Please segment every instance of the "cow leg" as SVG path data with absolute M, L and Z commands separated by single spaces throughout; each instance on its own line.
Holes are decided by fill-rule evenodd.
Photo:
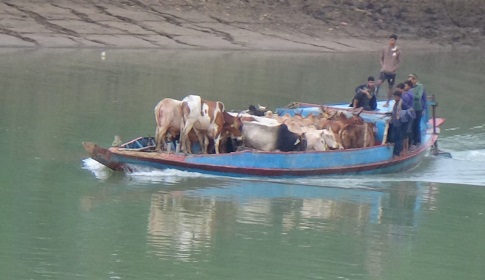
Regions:
M 213 131 L 214 139 L 215 153 L 218 154 L 220 153 L 220 145 L 222 134 L 222 129 L 218 127 L 219 128 L 214 128 L 214 133 Z
M 169 129 L 168 127 L 166 134 L 165 132 L 164 140 L 169 140 L 169 142 L 167 142 L 171 145 L 173 144 L 174 147 L 178 147 L 177 146 L 176 140 L 180 138 L 180 127 L 174 128 L 175 127 L 170 127 Z M 170 139 L 165 135 L 170 134 Z
M 161 151 L 161 147 L 160 138 L 159 132 L 160 130 L 158 126 L 156 128 L 155 137 L 156 147 L 156 151 Z
M 190 140 L 188 136 L 189 132 L 193 129 L 193 122 L 187 122 L 183 127 L 183 129 L 181 129 L 180 140 L 180 142 L 182 146 L 182 150 L 186 153 L 190 154 L 192 153 L 191 148 L 191 144 Z
M 156 151 L 161 151 L 165 148 L 166 144 L 166 141 L 165 141 L 167 133 L 167 128 L 165 127 L 157 127 L 155 139 L 156 141 Z
M 206 145 L 205 143 L 209 141 L 204 141 L 204 137 L 205 137 L 204 131 L 203 131 L 196 129 L 193 125 L 192 129 L 195 133 L 199 144 L 201 153 L 206 153 L 207 150 Z M 190 147 L 189 146 L 190 151 L 192 147 L 192 142 L 190 140 L 186 142 Z M 204 150 L 205 148 L 205 152 Z
M 214 138 L 215 153 L 218 154 L 220 153 L 220 145 L 221 135 L 218 135 L 218 136 Z
M 183 128 L 181 128 L 181 134 L 180 132 L 179 142 L 181 147 L 181 151 L 186 152 L 186 146 L 185 141 L 188 137 L 185 134 L 185 132 Z
M 229 141 L 233 141 L 227 136 L 223 137 L 221 137 L 220 141 L 220 145 L 219 152 L 222 153 L 227 153 L 228 151 L 228 146 L 233 144 Z
M 203 142 L 201 142 L 201 150 L 203 154 L 207 154 L 208 147 L 209 143 L 209 138 L 206 133 L 203 133 L 203 137 L 201 137 L 199 138 L 203 140 Z M 217 151 L 217 146 L 216 149 Z

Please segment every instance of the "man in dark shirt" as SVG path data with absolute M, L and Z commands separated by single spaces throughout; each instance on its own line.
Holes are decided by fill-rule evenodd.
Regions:
M 355 94 L 352 102 L 352 106 L 354 109 L 358 108 L 363 107 L 364 110 L 368 110 L 368 111 L 377 109 L 376 108 L 376 101 L 374 93 L 375 91 L 375 83 L 374 78 L 373 76 L 369 76 L 366 84 L 359 85 L 355 90 Z
M 392 133 L 391 131 L 392 136 L 392 140 L 395 144 L 393 152 L 393 157 L 399 157 L 403 149 L 403 139 L 407 131 L 409 119 L 408 115 L 406 115 L 406 111 L 410 109 L 411 107 L 402 101 L 402 93 L 398 90 L 393 93 L 394 98 L 395 102 L 393 108 L 391 117 Z

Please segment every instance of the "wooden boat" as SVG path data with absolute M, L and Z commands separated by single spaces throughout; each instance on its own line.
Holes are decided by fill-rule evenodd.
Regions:
M 134 166 L 142 166 L 157 169 L 172 169 L 216 175 L 235 176 L 256 176 L 279 177 L 309 176 L 347 174 L 374 174 L 398 172 L 410 169 L 418 165 L 436 143 L 439 133 L 439 127 L 445 119 L 435 117 L 435 111 L 436 103 L 432 104 L 433 116 L 427 123 L 423 123 L 422 144 L 414 150 L 399 157 L 393 157 L 394 144 L 383 141 L 386 135 L 386 124 L 389 120 L 388 109 L 383 107 L 380 101 L 378 111 L 372 112 L 363 111 L 361 115 L 366 121 L 372 121 L 376 123 L 377 131 L 377 145 L 364 148 L 324 151 L 284 152 L 267 152 L 252 150 L 246 150 L 223 154 L 187 154 L 178 152 L 174 149 L 162 152 L 155 152 L 155 142 L 153 138 L 147 137 L 140 137 L 116 147 L 104 148 L 92 142 L 82 142 L 90 157 L 113 170 L 122 171 L 132 170 Z M 307 115 L 320 109 L 320 105 L 299 103 L 276 110 L 278 114 L 297 114 Z M 348 104 L 338 104 L 331 107 L 343 110 L 348 110 Z

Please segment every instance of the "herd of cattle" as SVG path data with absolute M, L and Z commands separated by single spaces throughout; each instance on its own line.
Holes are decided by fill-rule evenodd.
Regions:
M 297 114 L 293 116 L 288 115 L 280 116 L 269 111 L 263 114 L 259 108 L 251 105 L 249 110 L 238 113 L 227 112 L 222 101 L 207 101 L 196 95 L 189 95 L 181 101 L 169 98 L 165 98 L 158 103 L 155 108 L 156 129 L 155 136 L 157 152 L 168 148 L 167 141 L 180 141 L 182 151 L 188 154 L 192 153 L 193 144 L 198 142 L 202 153 L 225 153 L 245 149 L 253 149 L 263 151 L 320 151 L 366 147 L 375 145 L 375 124 L 364 122 L 358 113 L 350 114 L 343 111 L 329 110 L 322 106 L 319 115 L 310 114 L 307 118 Z

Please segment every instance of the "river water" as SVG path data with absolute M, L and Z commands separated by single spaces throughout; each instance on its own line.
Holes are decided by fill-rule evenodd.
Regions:
M 144 135 L 153 135 L 155 128 L 153 108 L 163 97 L 182 98 L 189 94 L 197 94 L 209 100 L 222 100 L 228 109 L 245 109 L 251 104 L 267 105 L 272 109 L 297 101 L 320 103 L 350 101 L 353 89 L 369 75 L 378 73 L 377 53 L 335 54 L 186 51 L 107 51 L 103 57 L 100 50 L 19 50 L 1 49 L 0 54 L 0 210 L 0 270 L 2 279 L 404 279 L 483 279 L 485 272 L 485 120 L 483 101 L 485 82 L 485 56 L 481 52 L 406 53 L 397 80 L 402 81 L 411 71 L 419 75 L 429 94 L 435 94 L 438 101 L 437 115 L 447 119 L 441 130 L 439 148 L 451 153 L 453 158 L 427 157 L 419 167 L 403 173 L 374 176 L 342 176 L 280 180 L 215 177 L 176 171 L 137 170 L 131 174 L 112 173 L 88 158 L 81 145 L 81 141 L 93 141 L 107 147 L 117 133 L 125 140 Z

